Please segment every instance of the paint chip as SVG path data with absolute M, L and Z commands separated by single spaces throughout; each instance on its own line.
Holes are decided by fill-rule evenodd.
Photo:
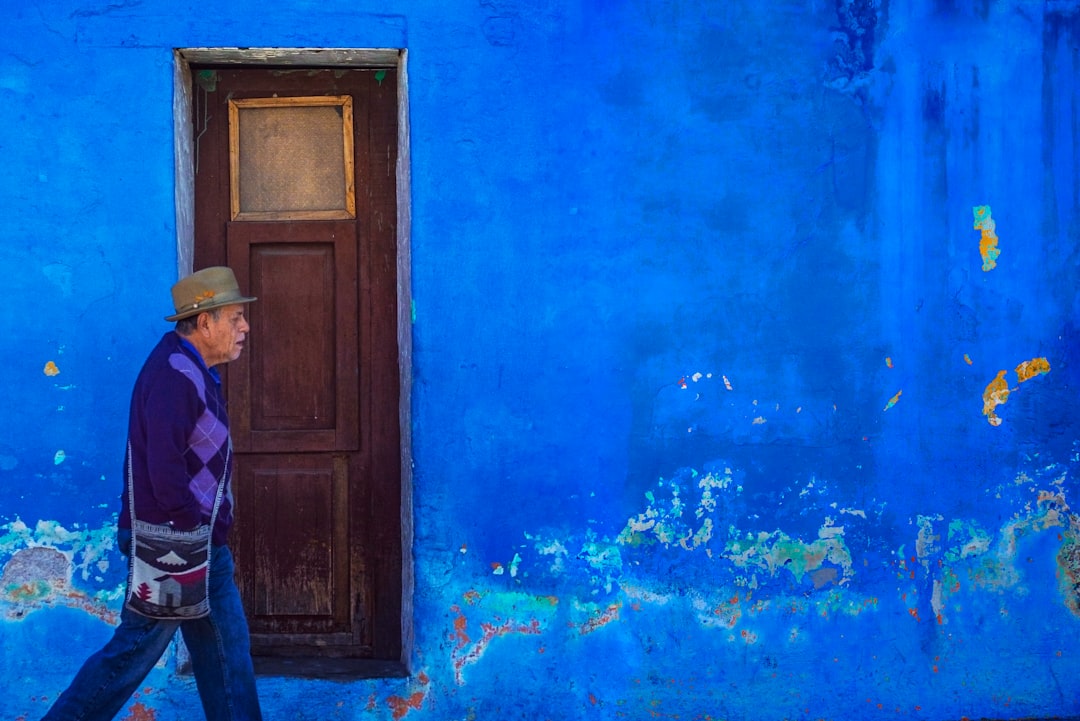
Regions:
M 50 360 L 45 365 L 43 371 L 45 375 L 50 377 L 58 375 L 60 371 L 58 367 L 54 362 Z
M 1045 357 L 1040 357 L 1025 361 L 1019 364 L 1015 369 L 1020 383 L 1024 382 L 1039 375 L 1049 373 L 1050 369 L 1050 365 L 1048 361 Z
M 980 251 L 983 260 L 982 269 L 986 273 L 996 267 L 996 261 L 1000 254 L 998 243 L 999 238 L 996 234 L 996 224 L 991 215 L 991 209 L 989 205 L 973 206 L 974 222 L 974 229 L 981 230 Z

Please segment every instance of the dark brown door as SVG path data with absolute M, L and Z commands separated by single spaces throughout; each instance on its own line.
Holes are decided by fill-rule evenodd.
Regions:
M 193 67 L 196 148 L 195 267 L 230 264 L 244 289 L 260 299 L 249 307 L 251 331 L 243 356 L 224 368 L 236 462 L 234 489 L 238 517 L 231 541 L 256 655 L 398 660 L 401 649 L 400 445 L 398 419 L 398 360 L 396 328 L 396 196 L 397 100 L 395 71 L 375 69 L 274 69 Z

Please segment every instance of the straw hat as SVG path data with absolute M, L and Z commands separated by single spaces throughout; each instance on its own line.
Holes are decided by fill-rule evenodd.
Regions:
M 238 283 L 232 270 L 223 266 L 216 266 L 200 270 L 182 279 L 173 286 L 171 291 L 176 314 L 165 317 L 165 321 L 174 322 L 210 310 L 228 305 L 252 302 L 258 298 L 244 296 L 240 291 Z

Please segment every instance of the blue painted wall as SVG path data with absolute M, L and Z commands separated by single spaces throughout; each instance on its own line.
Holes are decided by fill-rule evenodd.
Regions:
M 172 47 L 408 47 L 411 108 L 415 645 L 411 679 L 337 683 L 262 678 L 259 686 L 271 719 L 931 719 L 1080 716 L 1080 488 L 1078 265 L 1080 261 L 1080 3 L 1061 0 L 853 0 L 350 2 L 115 3 L 61 0 L 7 7 L 0 53 L 0 265 L 7 406 L 0 464 L 0 718 L 36 719 L 107 633 L 120 604 L 124 567 L 112 544 L 127 399 L 136 369 L 161 331 L 175 269 Z M 190 719 L 195 690 L 166 658 L 122 717 L 136 721 Z

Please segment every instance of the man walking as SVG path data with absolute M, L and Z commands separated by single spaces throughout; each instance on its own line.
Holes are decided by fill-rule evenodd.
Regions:
M 243 296 L 231 268 L 213 266 L 190 275 L 172 286 L 175 330 L 166 333 L 148 357 L 136 381 L 131 401 L 122 514 L 119 518 L 118 544 L 132 562 L 128 591 L 120 623 L 107 645 L 87 660 L 67 690 L 62 693 L 42 721 L 107 721 L 115 717 L 166 649 L 176 630 L 180 630 L 191 655 L 198 692 L 208 721 L 260 721 L 261 715 L 250 653 L 248 627 L 233 576 L 234 566 L 226 539 L 234 518 L 230 488 L 232 464 L 228 419 L 216 366 L 239 358 L 249 327 L 243 311 L 256 298 Z

